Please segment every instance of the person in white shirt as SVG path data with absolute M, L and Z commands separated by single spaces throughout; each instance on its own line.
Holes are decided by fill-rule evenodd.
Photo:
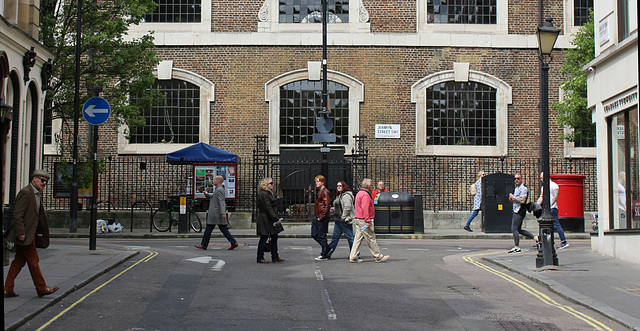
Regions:
M 558 212 L 557 200 L 559 196 L 559 186 L 554 182 L 550 179 L 550 190 L 551 194 L 550 199 L 550 211 L 555 220 L 554 224 L 554 228 L 560 237 L 561 243 L 557 248 L 562 249 L 566 248 L 570 245 L 567 242 L 563 229 L 559 221 Z M 542 185 L 540 191 L 541 193 L 537 203 L 542 206 L 543 198 L 543 186 Z M 542 183 L 543 177 L 544 173 L 540 173 L 540 179 Z

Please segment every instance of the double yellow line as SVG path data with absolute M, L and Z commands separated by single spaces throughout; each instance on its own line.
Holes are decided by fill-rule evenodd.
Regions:
M 571 307 L 560 304 L 546 295 L 536 290 L 527 284 L 515 278 L 510 275 L 492 268 L 480 262 L 474 260 L 473 257 L 487 255 L 487 253 L 481 253 L 477 254 L 469 255 L 463 257 L 464 260 L 501 278 L 519 287 L 526 292 L 546 304 L 557 308 L 570 314 L 592 326 L 597 330 L 604 330 L 613 331 L 613 330 L 595 319 L 574 309 Z
M 101 289 L 108 284 L 122 275 L 136 266 L 141 263 L 147 262 L 156 256 L 158 253 L 154 251 L 144 250 L 149 253 L 148 255 L 127 268 L 113 277 L 90 292 L 72 304 L 46 323 L 37 329 L 37 331 L 43 330 L 47 327 L 52 323 L 65 314 L 77 305 L 93 294 Z

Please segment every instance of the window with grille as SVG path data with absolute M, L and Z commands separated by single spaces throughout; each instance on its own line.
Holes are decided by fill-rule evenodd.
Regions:
M 200 109 L 200 88 L 193 84 L 179 80 L 164 80 L 160 81 L 156 80 L 153 88 L 159 88 L 166 96 L 163 103 L 151 109 L 142 109 L 142 115 L 146 120 L 146 126 L 134 129 L 131 135 L 130 143 L 195 143 L 199 142 Z M 132 96 L 132 103 L 135 103 L 136 98 Z
M 43 141 L 44 144 L 52 144 L 53 142 L 53 121 L 52 110 L 50 109 L 45 109 L 44 114 Z
M 593 9 L 593 0 L 574 0 L 574 26 L 581 26 L 589 21 L 589 11 Z
M 322 23 L 322 0 L 279 0 L 279 23 Z M 327 23 L 349 23 L 349 0 L 328 0 L 327 5 Z
M 158 5 L 154 12 L 145 14 L 144 22 L 155 23 L 197 23 L 201 21 L 201 0 L 155 0 Z
M 444 82 L 427 88 L 426 131 L 427 145 L 459 145 L 496 146 L 496 89 L 481 83 L 473 82 Z
M 596 147 L 596 141 L 595 137 L 583 137 L 583 138 L 575 140 L 574 143 L 574 147 Z M 581 130 L 586 131 L 591 130 L 595 131 L 595 123 L 591 125 L 591 128 L 576 128 L 573 130 Z
M 497 24 L 496 4 L 497 0 L 427 0 L 427 7 L 428 23 L 453 24 Z
M 315 81 L 301 80 L 286 84 L 280 87 L 280 144 L 286 145 L 293 144 L 314 144 L 312 135 L 315 131 L 315 117 L 317 112 L 322 110 L 322 81 Z M 348 129 L 349 125 L 349 88 L 339 83 L 328 81 L 328 97 L 331 114 L 329 116 L 333 122 L 333 128 L 332 132 L 336 134 L 336 144 L 347 144 L 349 135 Z

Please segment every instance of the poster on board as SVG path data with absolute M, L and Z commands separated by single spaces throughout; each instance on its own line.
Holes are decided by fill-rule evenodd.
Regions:
M 65 168 L 62 163 L 55 162 L 54 167 L 53 185 L 54 193 L 53 191 L 54 198 L 71 198 L 71 189 L 73 169 L 73 164 L 66 164 Z M 93 198 L 92 190 L 93 191 L 92 179 L 88 184 L 83 187 L 78 187 L 78 198 L 85 199 Z M 78 164 L 78 169 L 82 168 L 83 164 Z
M 206 199 L 203 192 L 213 192 L 214 188 L 213 181 L 214 177 L 219 175 L 223 177 L 223 186 L 225 190 L 225 198 L 233 200 L 237 198 L 237 164 L 233 163 L 225 164 L 218 163 L 214 164 L 193 164 L 193 185 L 194 199 Z

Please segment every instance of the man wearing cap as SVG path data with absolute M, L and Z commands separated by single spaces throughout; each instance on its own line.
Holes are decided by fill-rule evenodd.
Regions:
M 9 241 L 15 244 L 16 252 L 15 257 L 11 264 L 4 287 L 4 297 L 6 298 L 19 296 L 14 291 L 14 283 L 15 279 L 25 264 L 27 264 L 39 298 L 54 293 L 60 288 L 56 286 L 52 288 L 47 286 L 39 266 L 39 258 L 35 244 L 36 228 L 41 229 L 38 232 L 43 234 L 43 241 L 47 247 L 49 240 L 49 234 L 46 214 L 42 200 L 42 193 L 50 177 L 48 173 L 40 169 L 36 169 L 30 176 L 31 179 L 30 184 L 21 189 L 17 195 L 13 213 L 13 219 L 9 230 L 5 237 Z

